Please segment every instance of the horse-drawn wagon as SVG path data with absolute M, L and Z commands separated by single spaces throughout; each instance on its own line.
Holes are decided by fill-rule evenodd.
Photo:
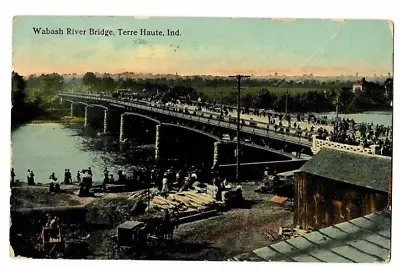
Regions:
M 44 227 L 42 230 L 41 236 L 42 242 L 41 247 L 44 252 L 46 258 L 48 257 L 52 257 L 56 256 L 57 253 L 63 253 L 65 248 L 65 246 L 60 227 Z

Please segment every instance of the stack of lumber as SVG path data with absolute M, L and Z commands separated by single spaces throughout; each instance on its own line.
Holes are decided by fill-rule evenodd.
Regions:
M 280 227 L 279 230 L 279 235 L 284 236 L 282 237 L 286 240 L 294 238 L 303 236 L 310 232 L 312 232 L 312 229 L 305 230 L 300 227 Z
M 182 204 L 189 209 L 202 210 L 204 210 L 208 208 L 213 205 L 216 201 L 216 200 L 209 195 L 204 193 L 199 193 L 195 191 L 184 191 L 186 192 L 182 192 L 174 194 L 168 195 L 168 197 L 166 198 L 173 200 Z
M 160 194 L 158 190 L 153 190 L 153 188 L 150 192 L 150 207 L 153 209 L 157 209 L 161 210 L 170 209 L 181 211 L 199 211 L 206 210 L 213 206 L 217 201 L 209 195 L 204 193 L 200 193 L 196 191 L 187 191 L 175 193 Z M 142 191 L 137 191 L 128 197 L 128 199 L 133 200 L 145 200 L 148 198 L 148 194 L 147 190 L 140 190 Z
M 132 193 L 128 198 L 128 200 L 140 200 L 147 199 L 148 197 L 148 189 L 142 189 L 144 190 L 139 190 Z M 151 198 L 156 195 L 157 195 L 160 193 L 158 189 L 154 188 L 151 188 L 150 191 L 150 196 Z

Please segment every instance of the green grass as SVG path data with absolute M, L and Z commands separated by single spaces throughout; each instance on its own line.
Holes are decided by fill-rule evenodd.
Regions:
M 278 96 L 284 95 L 287 89 L 288 89 L 290 94 L 293 95 L 305 93 L 311 90 L 315 90 L 320 91 L 329 90 L 328 88 L 324 88 L 318 87 L 319 88 L 299 87 L 287 88 L 285 87 L 271 87 L 267 86 L 263 87 L 243 87 L 246 88 L 242 91 L 242 95 L 250 94 L 253 96 L 259 93 L 261 89 L 269 89 L 270 91 Z M 226 98 L 234 95 L 235 91 L 234 87 L 226 86 L 221 87 L 217 87 L 216 89 L 213 87 L 194 87 L 196 91 L 205 95 L 210 99 L 214 99 L 215 96 L 218 100 L 220 97 L 220 93 L 222 90 L 223 97 Z

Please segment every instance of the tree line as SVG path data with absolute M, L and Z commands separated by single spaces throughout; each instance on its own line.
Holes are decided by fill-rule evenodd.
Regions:
M 112 94 L 116 89 L 127 89 L 144 94 L 156 94 L 156 90 L 163 94 L 166 99 L 175 99 L 184 97 L 196 101 L 200 96 L 203 101 L 212 101 L 208 96 L 196 90 L 202 87 L 234 87 L 236 82 L 230 78 L 218 77 L 211 78 L 199 76 L 170 78 L 162 77 L 147 79 L 137 79 L 116 77 L 109 74 L 97 75 L 92 72 L 85 73 L 83 77 L 63 75 L 55 73 L 50 74 L 34 75 L 24 78 L 14 71 L 12 77 L 13 111 L 27 104 L 42 108 L 52 100 L 58 93 L 68 91 Z M 373 87 L 363 91 L 352 91 L 352 83 L 335 81 L 327 82 L 321 82 L 314 80 L 306 80 L 300 83 L 292 80 L 284 81 L 277 79 L 246 79 L 242 81 L 243 86 L 259 88 L 259 92 L 243 94 L 241 98 L 242 107 L 272 109 L 278 111 L 285 111 L 287 102 L 288 112 L 318 112 L 335 111 L 337 101 L 341 112 L 349 112 L 371 110 L 389 110 L 393 95 L 393 79 L 389 77 L 382 83 L 369 83 Z M 274 86 L 284 84 L 289 89 L 289 95 L 283 94 L 277 95 L 273 90 L 264 86 Z M 224 95 L 222 103 L 236 105 L 236 92 L 230 92 Z M 294 94 L 290 93 L 290 86 L 298 86 L 311 89 L 307 92 Z M 219 99 L 213 100 L 219 103 Z
M 244 107 L 250 107 L 262 109 L 272 109 L 276 111 L 284 112 L 286 109 L 290 112 L 324 112 L 335 111 L 337 104 L 340 112 L 345 113 L 376 110 L 387 110 L 391 108 L 391 104 L 393 97 L 393 82 L 392 78 L 388 78 L 383 84 L 375 84 L 374 88 L 363 90 L 357 90 L 353 91 L 353 89 L 344 87 L 337 89 L 333 89 L 326 91 L 310 91 L 300 94 L 299 93 L 294 95 L 289 93 L 279 96 L 267 89 L 263 89 L 256 95 L 252 97 L 249 93 L 242 98 L 242 103 Z
M 28 122 L 42 116 L 52 118 L 52 115 L 47 110 L 52 106 L 53 102 L 52 102 L 56 95 L 64 90 L 64 80 L 63 76 L 56 73 L 50 74 L 43 74 L 39 76 L 31 75 L 29 77 L 25 78 L 13 70 L 11 77 L 12 79 L 12 91 L 11 89 L 12 96 L 11 123 L 13 128 L 23 123 Z

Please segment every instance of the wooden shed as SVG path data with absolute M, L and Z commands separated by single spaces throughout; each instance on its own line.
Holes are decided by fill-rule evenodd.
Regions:
M 294 219 L 295 225 L 299 225 L 305 228 L 310 227 L 316 229 L 325 228 L 346 221 L 373 213 L 376 211 L 384 210 L 388 205 L 388 198 L 389 184 L 391 176 L 391 169 L 392 159 L 389 157 L 361 154 L 333 149 L 323 148 L 296 173 L 294 179 L 294 204 L 295 208 Z

